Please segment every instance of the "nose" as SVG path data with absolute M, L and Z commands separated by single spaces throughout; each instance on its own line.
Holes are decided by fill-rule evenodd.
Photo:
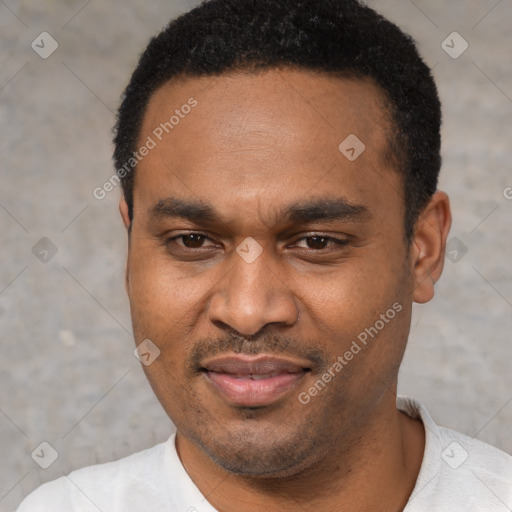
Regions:
M 237 254 L 233 254 L 233 263 L 230 270 L 214 288 L 208 307 L 208 316 L 210 321 L 220 327 L 228 326 L 244 336 L 250 336 L 256 334 L 268 324 L 279 324 L 283 326 L 291 326 L 297 322 L 298 316 L 298 309 L 291 291 L 286 285 L 284 278 L 276 269 L 272 269 L 264 251 L 255 261 L 248 263 Z

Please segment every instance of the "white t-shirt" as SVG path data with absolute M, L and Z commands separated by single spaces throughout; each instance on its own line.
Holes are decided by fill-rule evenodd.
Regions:
M 41 486 L 28 496 L 18 508 L 18 512 L 215 512 L 188 475 L 180 461 L 175 448 L 175 433 L 167 441 L 117 461 L 85 467 Z M 397 399 L 397 407 L 412 417 L 422 419 L 426 434 L 426 442 L 423 460 L 415 487 L 404 512 L 509 512 L 512 508 L 512 457 L 496 448 L 452 430 L 437 426 L 420 402 L 400 395 Z

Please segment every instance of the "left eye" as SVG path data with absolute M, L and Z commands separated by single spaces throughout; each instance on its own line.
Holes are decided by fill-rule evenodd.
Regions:
M 341 246 L 346 245 L 348 241 L 320 235 L 314 235 L 312 236 L 304 237 L 298 240 L 297 242 L 305 241 L 308 247 L 305 248 L 315 250 L 320 250 L 325 249 L 328 244 Z

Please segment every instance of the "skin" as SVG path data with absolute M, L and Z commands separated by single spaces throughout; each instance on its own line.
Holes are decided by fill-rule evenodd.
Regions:
M 409 249 L 404 237 L 404 202 L 402 181 L 386 148 L 390 126 L 382 91 L 370 80 L 338 78 L 302 70 L 282 69 L 256 73 L 235 73 L 168 83 L 154 94 L 148 106 L 140 135 L 141 142 L 193 95 L 199 104 L 138 164 L 135 180 L 133 222 L 129 220 L 124 198 L 119 209 L 130 235 L 126 279 L 136 343 L 149 337 L 161 351 L 160 357 L 144 369 L 158 399 L 177 427 L 177 449 L 185 469 L 210 503 L 220 511 L 373 510 L 402 511 L 414 487 L 424 451 L 424 426 L 396 409 L 397 374 L 409 333 L 412 302 L 429 302 L 443 267 L 445 244 L 451 221 L 448 196 L 438 191 L 420 214 Z M 272 354 L 309 361 L 310 369 L 296 387 L 272 405 L 250 408 L 230 405 L 209 385 L 195 363 L 206 356 L 237 353 Z M 397 302 L 403 308 L 306 406 L 297 399 L 300 392 L 306 391 L 350 348 L 352 341 Z M 340 198 L 364 208 L 365 214 L 333 221 L 323 220 L 292 222 L 283 215 L 288 205 L 319 198 Z M 210 204 L 221 216 L 221 222 L 205 223 L 150 213 L 158 201 L 171 197 Z M 352 163 L 337 148 L 348 134 L 356 134 L 367 149 Z M 248 264 L 235 250 L 248 236 L 256 240 L 263 250 L 256 260 Z M 209 238 L 186 237 L 167 242 L 168 238 L 200 232 Z M 341 246 L 321 236 L 347 241 Z

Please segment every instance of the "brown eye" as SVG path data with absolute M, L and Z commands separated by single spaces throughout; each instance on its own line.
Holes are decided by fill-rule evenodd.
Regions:
M 337 246 L 341 247 L 348 244 L 348 240 L 338 239 L 331 237 L 320 235 L 311 235 L 313 236 L 304 237 L 298 240 L 296 244 L 304 244 L 304 241 L 306 246 L 302 245 L 297 246 L 306 249 L 310 249 L 314 251 L 320 251 L 331 248 L 333 249 Z
M 198 232 L 183 233 L 169 238 L 165 238 L 161 241 L 165 247 L 167 252 L 173 257 L 185 261 L 197 261 L 201 259 L 208 258 L 217 253 L 218 253 L 219 245 L 211 237 L 204 233 Z
M 207 237 L 204 235 L 192 233 L 193 234 L 181 235 L 178 238 L 182 240 L 184 246 L 188 248 L 193 249 L 202 247 L 203 243 Z
M 317 236 L 314 236 L 306 238 L 307 242 L 308 248 L 317 250 L 324 249 L 329 240 L 327 237 Z

